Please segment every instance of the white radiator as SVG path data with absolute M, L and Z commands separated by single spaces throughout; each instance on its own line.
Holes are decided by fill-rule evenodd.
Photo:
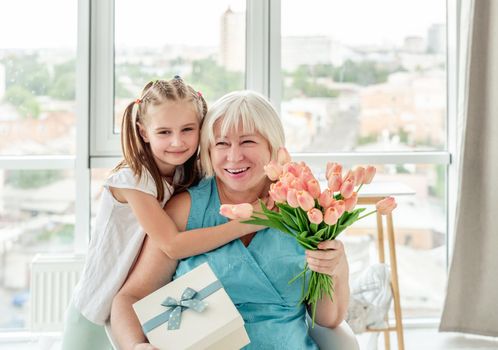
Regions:
M 73 290 L 78 280 L 84 264 L 84 256 L 80 255 L 67 255 L 63 256 L 57 255 L 36 255 L 31 264 L 30 293 L 30 329 L 33 331 L 61 331 L 63 328 L 65 312 L 68 305 L 71 299 Z

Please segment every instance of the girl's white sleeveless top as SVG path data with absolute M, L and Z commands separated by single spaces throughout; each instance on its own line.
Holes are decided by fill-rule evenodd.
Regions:
M 73 294 L 73 304 L 85 318 L 94 323 L 103 325 L 109 317 L 113 298 L 122 286 L 139 253 L 144 240 L 145 234 L 128 204 L 118 202 L 111 194 L 109 187 L 132 189 L 138 190 L 156 197 L 157 191 L 153 178 L 145 171 L 140 182 L 129 168 L 123 168 L 109 177 L 104 184 L 98 213 L 96 218 L 95 227 L 91 238 L 84 268 L 82 274 Z M 173 192 L 173 188 L 164 179 L 165 197 L 161 205 L 163 207 Z

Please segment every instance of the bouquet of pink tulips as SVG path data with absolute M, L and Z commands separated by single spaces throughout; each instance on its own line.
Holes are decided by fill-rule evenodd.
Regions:
M 304 249 L 316 250 L 319 243 L 326 240 L 333 240 L 344 230 L 355 222 L 378 211 L 384 215 L 390 213 L 396 206 L 394 198 L 390 197 L 383 199 L 376 204 L 376 210 L 360 216 L 367 208 L 356 208 L 359 190 L 363 184 L 369 184 L 375 175 L 377 169 L 373 166 L 359 167 L 349 171 L 343 176 L 342 171 L 342 165 L 338 163 L 328 163 L 326 169 L 326 178 L 329 186 L 322 191 L 319 183 L 312 173 L 310 169 L 304 162 L 298 163 L 292 162 L 289 154 L 285 148 L 280 148 L 277 159 L 272 161 L 265 167 L 266 174 L 273 182 L 270 187 L 269 194 L 279 211 L 272 211 L 261 201 L 262 212 L 254 217 L 252 205 L 247 203 L 235 205 L 221 205 L 220 214 L 233 219 L 252 218 L 243 222 L 271 227 L 293 236 Z M 302 297 L 300 301 L 312 305 L 312 319 L 314 324 L 317 303 L 325 294 L 333 299 L 333 280 L 329 275 L 311 271 L 307 290 L 305 289 L 308 267 L 306 262 L 303 271 L 292 279 L 289 284 L 302 276 Z

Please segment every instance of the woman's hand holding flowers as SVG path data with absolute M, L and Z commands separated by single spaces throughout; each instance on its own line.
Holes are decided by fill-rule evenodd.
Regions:
M 328 240 L 318 244 L 317 250 L 306 250 L 306 261 L 310 270 L 320 273 L 328 275 L 331 277 L 338 276 L 348 276 L 348 264 L 342 241 L 336 240 Z

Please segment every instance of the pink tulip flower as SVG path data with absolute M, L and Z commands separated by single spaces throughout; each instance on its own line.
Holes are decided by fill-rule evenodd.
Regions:
M 287 192 L 288 190 L 286 186 L 282 182 L 278 181 L 277 183 L 274 183 L 270 185 L 269 195 L 274 201 L 280 203 L 284 203 L 287 199 Z
M 359 185 L 363 184 L 365 177 L 365 168 L 361 167 L 354 168 L 356 169 L 353 172 L 353 173 L 355 181 L 355 186 L 359 186 Z
M 299 206 L 299 204 L 297 198 L 297 192 L 295 189 L 291 188 L 289 188 L 287 194 L 287 203 L 293 208 L 298 208 Z
M 321 193 L 318 199 L 318 204 L 324 208 L 327 208 L 331 206 L 334 199 L 333 192 L 328 188 Z
M 280 147 L 277 153 L 277 163 L 282 166 L 287 163 L 292 162 L 291 157 L 289 153 L 285 147 Z
M 338 173 L 332 173 L 328 179 L 328 188 L 329 188 L 331 192 L 335 192 L 339 191 L 341 187 L 343 182 L 342 180 L 342 176 Z
M 243 219 L 250 218 L 253 212 L 253 207 L 251 204 L 247 203 L 244 203 L 240 204 L 225 204 L 221 205 L 220 210 L 220 214 L 230 219 Z
M 301 173 L 301 168 L 302 168 L 299 164 L 292 162 L 291 162 L 283 165 L 283 172 L 286 173 L 291 173 L 294 177 L 299 178 Z
M 299 178 L 304 182 L 307 183 L 312 180 L 316 180 L 316 179 L 310 171 L 304 169 L 300 171 L 302 172 L 301 173 Z
M 357 192 L 353 192 L 353 194 L 348 198 L 344 200 L 345 206 L 345 210 L 348 212 L 352 212 L 356 205 L 358 200 L 358 196 Z
M 315 202 L 312 196 L 306 191 L 302 190 L 303 191 L 297 191 L 296 196 L 300 207 L 306 212 L 313 208 L 315 204 Z
M 266 175 L 271 181 L 275 181 L 279 179 L 279 178 L 282 174 L 283 173 L 282 166 L 278 164 L 275 160 L 272 160 L 272 161 L 263 167 Z
M 311 179 L 306 183 L 308 192 L 309 192 L 314 199 L 316 199 L 320 196 L 321 192 L 319 182 L 315 179 Z
M 363 182 L 365 184 L 370 184 L 376 173 L 376 168 L 373 166 L 367 166 L 365 172 L 365 178 Z
M 280 181 L 288 186 L 292 183 L 292 181 L 296 179 L 296 177 L 290 173 L 286 173 L 284 172 L 280 177 L 279 179 Z
M 343 178 L 343 182 L 350 179 L 355 183 L 354 172 L 352 170 L 348 170 L 348 171 L 344 177 Z
M 331 207 L 335 209 L 336 209 L 337 213 L 340 218 L 345 211 L 346 209 L 345 201 L 343 200 L 333 200 L 333 201 L 330 206 Z
M 376 203 L 376 208 L 378 213 L 382 215 L 386 215 L 391 213 L 397 206 L 397 202 L 396 204 L 394 197 L 387 197 L 382 200 Z
M 269 162 L 271 163 L 266 164 L 263 168 L 265 171 L 266 176 L 272 181 L 276 181 L 282 174 L 282 166 L 277 163 L 277 162 L 273 160 Z
M 329 179 L 330 175 L 334 174 L 332 173 L 337 173 L 341 175 L 342 177 L 342 172 L 343 168 L 341 164 L 340 163 L 336 163 L 328 162 L 326 166 L 326 178 Z
M 354 179 L 349 178 L 341 184 L 340 192 L 343 198 L 345 199 L 350 198 L 354 190 L 355 182 L 354 184 Z
M 306 185 L 306 184 L 301 181 L 301 180 L 297 178 L 293 180 L 288 186 L 290 188 L 297 189 L 295 190 L 300 191 L 307 190 Z
M 340 216 L 339 216 L 337 211 L 335 208 L 329 207 L 331 208 L 327 208 L 324 215 L 324 222 L 329 225 L 335 225 L 337 222 Z
M 323 214 L 319 209 L 313 208 L 307 212 L 308 219 L 309 219 L 311 223 L 319 225 L 323 220 Z

